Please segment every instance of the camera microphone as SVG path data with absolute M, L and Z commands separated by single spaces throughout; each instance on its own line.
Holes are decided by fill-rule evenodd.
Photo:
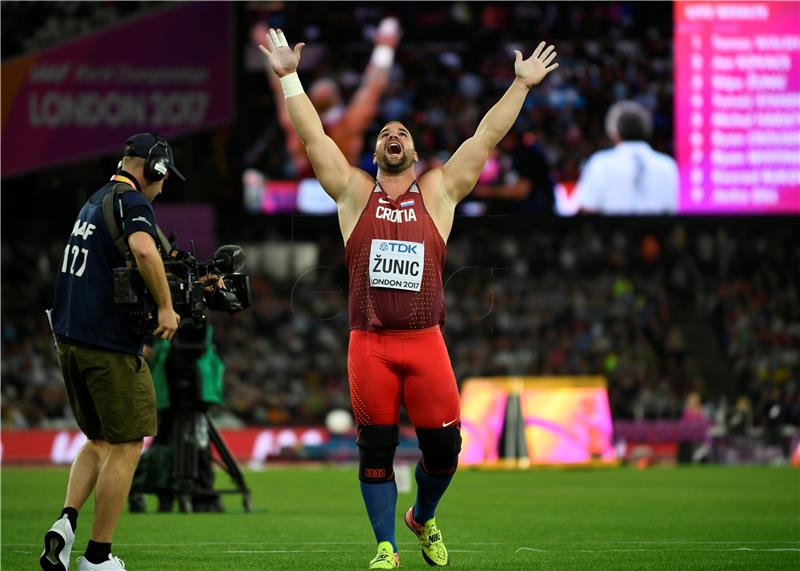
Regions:
M 224 245 L 217 249 L 212 258 L 213 265 L 223 274 L 237 273 L 241 271 L 244 266 L 246 260 L 246 256 L 243 249 L 237 245 Z

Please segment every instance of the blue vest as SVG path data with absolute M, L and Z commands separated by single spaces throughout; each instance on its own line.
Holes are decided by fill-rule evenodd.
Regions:
M 71 232 L 56 278 L 52 322 L 54 333 L 64 341 L 87 345 L 125 353 L 142 354 L 144 337 L 132 333 L 129 319 L 113 301 L 113 269 L 125 265 L 125 260 L 114 244 L 105 223 L 102 205 L 102 198 L 112 190 L 115 183 L 109 182 L 91 196 L 81 210 Z M 130 191 L 121 194 L 125 211 L 132 209 L 141 213 L 145 209 L 155 228 L 152 206 L 140 192 Z M 124 231 L 126 221 L 124 217 L 121 225 Z

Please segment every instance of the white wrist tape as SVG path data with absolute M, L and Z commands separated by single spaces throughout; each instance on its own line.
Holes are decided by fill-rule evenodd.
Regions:
M 293 72 L 279 79 L 282 87 L 285 98 L 287 98 L 304 93 L 303 87 L 296 72 Z
M 394 58 L 395 52 L 394 48 L 386 45 L 378 45 L 373 50 L 370 63 L 382 68 L 388 68 L 392 66 Z

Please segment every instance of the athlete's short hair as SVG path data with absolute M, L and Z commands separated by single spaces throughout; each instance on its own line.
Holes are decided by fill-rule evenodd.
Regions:
M 402 125 L 409 133 L 412 139 L 414 139 L 414 135 L 412 131 L 403 121 L 397 119 L 393 119 L 387 121 L 382 125 L 378 131 L 378 136 L 390 123 L 398 123 Z

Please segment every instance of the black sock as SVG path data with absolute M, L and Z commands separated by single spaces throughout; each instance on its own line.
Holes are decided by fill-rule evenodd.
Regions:
M 90 563 L 99 564 L 108 560 L 111 552 L 111 543 L 100 543 L 89 540 L 84 556 Z
M 63 508 L 61 513 L 60 518 L 66 515 L 68 518 L 74 533 L 77 528 L 77 524 L 78 512 L 75 508 L 68 507 Z

